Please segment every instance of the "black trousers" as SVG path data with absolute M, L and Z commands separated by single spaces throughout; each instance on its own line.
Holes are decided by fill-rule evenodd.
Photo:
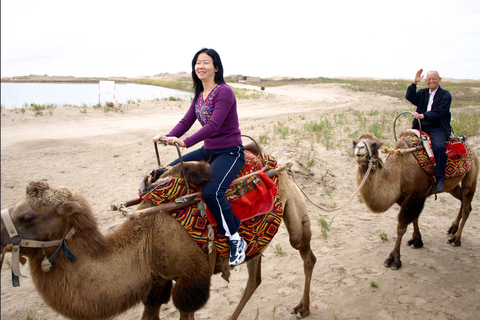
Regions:
M 432 148 L 436 161 L 436 165 L 434 169 L 434 176 L 438 178 L 445 178 L 446 165 L 448 157 L 446 153 L 446 149 L 445 144 L 447 140 L 444 132 L 438 127 L 426 124 L 424 125 L 422 122 L 422 130 L 430 135 L 432 142 Z

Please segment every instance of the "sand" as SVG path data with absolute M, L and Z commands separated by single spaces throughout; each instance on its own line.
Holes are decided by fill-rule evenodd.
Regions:
M 480 198 L 477 193 L 474 199 L 472 212 L 463 233 L 462 246 L 453 247 L 447 243 L 448 237 L 446 232 L 459 209 L 459 202 L 447 194 L 440 194 L 437 200 L 429 198 L 419 221 L 424 244 L 422 249 L 413 249 L 405 245 L 413 230 L 410 225 L 402 245 L 402 269 L 394 271 L 382 265 L 393 247 L 396 237 L 397 204 L 382 214 L 371 213 L 358 197 L 339 211 L 327 212 L 307 201 L 313 234 L 312 247 L 317 260 L 313 276 L 311 294 L 311 319 L 480 319 L 480 220 L 479 216 Z M 28 181 L 45 179 L 54 187 L 65 185 L 85 195 L 93 207 L 101 229 L 105 234 L 111 232 L 126 219 L 121 214 L 110 210 L 110 204 L 134 198 L 143 175 L 158 166 L 151 138 L 158 133 L 166 133 L 181 117 L 190 104 L 186 101 L 146 101 L 136 104 L 122 106 L 123 112 L 105 112 L 101 109 L 88 109 L 85 114 L 75 107 L 56 108 L 51 114 L 35 117 L 30 109 L 23 113 L 2 109 L 1 128 L 1 208 L 10 207 L 22 198 Z M 335 112 L 350 112 L 400 108 L 412 110 L 407 102 L 376 94 L 349 91 L 335 84 L 310 85 L 290 85 L 266 89 L 261 99 L 238 100 L 241 131 L 257 139 L 266 132 L 270 132 L 264 151 L 275 156 L 280 164 L 293 161 L 296 182 L 313 202 L 323 207 L 341 206 L 354 192 L 356 164 L 350 145 L 328 150 L 323 144 L 272 135 L 272 129 L 281 125 L 299 129 L 304 123 Z M 240 319 L 296 319 L 289 311 L 300 301 L 303 288 L 303 269 L 300 255 L 289 244 L 287 232 L 283 224 L 271 244 L 281 247 L 286 255 L 280 255 L 270 246 L 263 257 L 262 283 L 244 309 Z M 26 311 L 34 313 L 36 319 L 60 320 L 65 318 L 54 311 L 43 302 L 30 279 L 28 264 L 22 267 L 21 287 L 13 288 L 8 264 L 11 257 L 8 253 L 1 275 L 1 318 L 7 320 L 26 319 Z M 196 319 L 227 319 L 240 299 L 247 277 L 246 264 L 233 269 L 229 284 L 218 275 L 213 276 L 211 297 L 207 305 L 196 314 Z M 178 319 L 178 313 L 171 302 L 161 307 L 161 319 Z M 160 157 L 163 165 L 175 159 L 176 151 L 170 147 L 160 147 Z M 140 318 L 144 306 L 138 306 L 114 318 L 121 320 Z M 332 222 L 326 237 L 322 233 L 318 218 Z M 480 154 L 480 137 L 468 137 L 475 151 Z M 308 157 L 316 160 L 313 167 L 304 166 Z M 389 239 L 381 240 L 380 233 L 385 233 Z M 248 86 L 236 84 L 241 87 L 256 89 Z

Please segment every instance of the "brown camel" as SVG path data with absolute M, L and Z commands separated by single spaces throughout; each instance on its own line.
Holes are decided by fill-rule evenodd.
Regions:
M 44 182 L 30 182 L 27 188 L 26 197 L 9 210 L 12 220 L 18 231 L 24 238 L 45 241 L 62 239 L 73 226 L 78 231 L 66 243 L 71 251 L 79 260 L 71 264 L 62 253 L 53 263 L 52 270 L 46 273 L 41 270 L 41 263 L 45 256 L 50 257 L 57 248 L 47 248 L 43 254 L 42 249 L 22 248 L 20 253 L 28 257 L 33 281 L 46 303 L 58 312 L 72 319 L 104 319 L 118 314 L 141 302 L 145 305 L 142 319 L 159 319 L 160 306 L 167 302 L 171 295 L 174 305 L 180 310 L 180 319 L 194 319 L 194 312 L 203 306 L 209 298 L 210 278 L 213 272 L 228 269 L 228 259 L 218 260 L 214 271 L 210 265 L 207 256 L 174 218 L 167 214 L 161 213 L 122 223 L 112 234 L 104 236 L 99 232 L 92 210 L 84 198 L 64 186 L 53 190 Z M 316 259 L 310 247 L 311 234 L 310 221 L 302 193 L 284 170 L 279 175 L 279 188 L 284 210 L 283 216 L 289 235 L 291 245 L 299 251 L 304 263 L 305 278 L 303 296 L 292 312 L 301 318 L 309 315 L 311 277 Z M 261 282 L 261 253 L 255 258 L 247 262 L 249 277 L 243 296 L 230 319 L 237 319 L 248 300 Z M 1 230 L 2 251 L 10 241 L 2 219 Z
M 408 246 L 412 245 L 415 249 L 423 246 L 418 224 L 418 219 L 423 209 L 426 198 L 432 194 L 434 188 L 432 188 L 433 177 L 427 174 L 420 166 L 412 153 L 401 153 L 388 157 L 384 163 L 379 157 L 379 150 L 383 144 L 372 134 L 366 133 L 353 141 L 354 151 L 358 164 L 356 178 L 359 186 L 367 172 L 370 161 L 373 165 L 368 177 L 360 191 L 362 197 L 370 210 L 377 213 L 384 212 L 395 203 L 400 205 L 397 227 L 397 237 L 394 249 L 384 263 L 387 268 L 398 269 L 402 266 L 400 258 L 400 249 L 402 238 L 406 231 L 408 225 L 413 222 L 413 234 L 412 239 L 408 241 Z M 461 235 L 466 222 L 472 209 L 471 204 L 476 188 L 479 168 L 479 159 L 475 152 L 471 151 L 473 162 L 471 169 L 465 174 L 445 180 L 444 190 L 461 202 L 459 213 L 447 233 L 454 235 L 448 240 L 453 246 L 461 246 Z M 409 149 L 408 145 L 403 139 L 399 139 L 395 145 L 394 149 Z M 400 138 L 404 137 L 415 134 L 408 131 L 401 133 Z

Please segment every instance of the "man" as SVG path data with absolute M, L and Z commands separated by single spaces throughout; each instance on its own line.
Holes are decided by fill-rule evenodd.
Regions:
M 417 83 L 424 79 L 422 68 L 416 74 L 412 84 L 408 87 L 405 98 L 417 107 L 412 116 L 414 117 L 412 128 L 419 129 L 419 119 L 421 123 L 422 130 L 430 135 L 432 143 L 432 147 L 436 162 L 434 173 L 436 180 L 435 192 L 443 192 L 446 165 L 447 159 L 445 142 L 449 140 L 451 133 L 451 128 L 450 124 L 451 118 L 450 107 L 452 99 L 451 94 L 439 86 L 441 79 L 437 71 L 429 71 L 425 79 L 428 88 L 422 89 L 417 91 Z

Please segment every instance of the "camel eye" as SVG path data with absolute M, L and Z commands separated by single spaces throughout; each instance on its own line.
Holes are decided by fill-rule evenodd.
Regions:
M 19 222 L 25 225 L 30 225 L 34 223 L 34 222 L 38 217 L 39 216 L 35 213 L 27 213 L 29 214 L 25 214 L 19 217 L 18 220 Z

